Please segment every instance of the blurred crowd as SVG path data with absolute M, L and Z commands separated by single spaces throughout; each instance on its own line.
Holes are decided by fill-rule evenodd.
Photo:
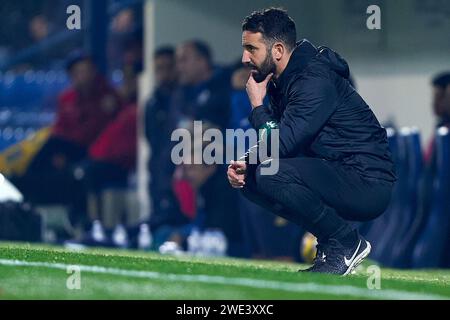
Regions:
M 228 128 L 245 130 L 251 128 L 247 119 L 251 109 L 245 89 L 250 70 L 241 64 L 240 59 L 233 65 L 217 65 L 210 45 L 198 38 L 186 41 L 174 47 L 168 45 L 157 48 L 153 54 L 155 87 L 141 114 L 137 106 L 137 77 L 142 70 L 142 11 L 134 8 L 126 8 L 118 11 L 111 20 L 108 42 L 108 73 L 101 72 L 91 54 L 79 48 L 80 44 L 75 39 L 72 45 L 53 49 L 14 67 L 14 72 L 19 73 L 30 69 L 53 68 L 62 64 L 69 80 L 68 87 L 59 92 L 55 104 L 55 117 L 49 125 L 47 136 L 22 172 L 9 174 L 8 178 L 23 194 L 28 203 L 42 206 L 56 204 L 67 207 L 74 232 L 58 235 L 57 240 L 72 245 L 142 248 L 177 254 L 186 251 L 196 254 L 223 255 L 298 261 L 307 256 L 302 239 L 305 232 L 299 227 L 249 202 L 229 186 L 226 177 L 226 164 L 174 164 L 170 157 L 175 142 L 170 140 L 174 129 L 183 128 L 193 131 L 192 121 L 202 121 L 204 130 L 214 128 L 223 131 Z M 29 15 L 27 28 L 29 39 L 16 37 L 3 27 L 0 46 L 0 61 L 4 61 L 22 49 L 41 42 L 63 28 L 62 22 L 52 16 L 53 6 L 48 0 L 44 6 L 34 1 L 27 1 L 27 6 L 7 2 L 9 6 L 30 8 L 29 12 L 19 12 L 23 15 Z M 135 188 L 139 120 L 143 120 L 145 138 L 150 147 L 150 156 L 147 166 L 149 175 L 148 198 L 151 205 L 149 218 L 141 218 L 137 208 L 131 210 L 124 207 L 128 193 L 123 191 Z M 450 126 L 450 73 L 443 73 L 433 79 L 433 111 L 437 120 L 437 127 Z M 424 179 L 422 193 L 430 192 L 433 179 L 436 174 L 436 150 L 433 138 L 424 155 L 427 179 Z M 8 21 L 1 22 L 13 28 L 18 18 L 8 14 Z M 2 6 L 2 10 L 19 13 L 15 8 Z M 67 1 L 58 1 L 58 5 L 65 6 Z M 246 150 L 235 150 L 238 156 Z
M 2 19 L 2 28 L 0 32 L 0 67 L 7 66 L 8 70 L 21 71 L 32 69 L 60 68 L 64 66 L 66 57 L 75 49 L 87 47 L 85 30 L 87 29 L 88 17 L 85 9 L 87 2 L 80 0 L 44 0 L 38 1 L 24 0 L 19 2 L 15 1 L 4 1 L 0 9 L 0 15 Z M 142 1 L 124 0 L 107 0 L 108 10 L 111 14 L 107 29 L 108 35 L 106 40 L 108 69 L 110 73 L 116 70 L 121 70 L 125 65 L 134 64 L 142 65 Z M 81 9 L 82 30 L 78 32 L 68 30 L 66 25 L 68 16 L 66 9 L 72 5 L 78 5 Z M 8 62 L 17 58 L 23 56 L 22 60 L 9 66 Z
M 21 169 L 3 172 L 24 196 L 26 202 L 45 210 L 57 205 L 66 208 L 71 226 L 50 237 L 46 236 L 41 240 L 62 243 L 71 246 L 96 246 L 142 248 L 173 252 L 191 251 L 197 254 L 289 259 L 300 260 L 300 243 L 302 231 L 281 218 L 276 217 L 241 198 L 240 194 L 232 190 L 225 178 L 226 164 L 187 164 L 175 165 L 171 159 L 171 150 L 175 143 L 171 138 L 172 132 L 179 127 L 193 131 L 193 121 L 202 121 L 203 130 L 214 128 L 223 132 L 228 128 L 249 128 L 247 117 L 251 108 L 245 92 L 249 70 L 241 65 L 239 58 L 233 65 L 217 65 L 208 42 L 196 39 L 181 43 L 175 47 L 162 45 L 153 55 L 155 87 L 140 115 L 137 106 L 137 76 L 143 69 L 142 10 L 132 6 L 119 9 L 111 18 L 107 42 L 107 71 L 101 69 L 91 52 L 85 51 L 81 39 L 72 39 L 60 46 L 52 46 L 13 65 L 4 74 L 9 79 L 2 89 L 10 93 L 23 91 L 18 80 L 44 86 L 33 78 L 45 69 L 45 79 L 50 71 L 63 69 L 67 77 L 65 88 L 54 88 L 37 109 L 33 105 L 33 115 L 39 114 L 39 107 L 55 114 L 36 130 L 42 139 L 34 142 L 33 152 L 26 153 L 28 159 Z M 20 12 L 21 5 L 10 2 L 5 10 L 21 15 L 21 20 L 29 21 L 26 32 L 30 39 L 13 38 L 6 34 L 0 46 L 3 62 L 36 45 L 41 47 L 46 41 L 64 30 L 65 21 L 60 21 L 53 13 L 55 9 L 49 0 L 38 5 L 32 1 L 25 12 Z M 139 120 L 143 121 L 144 134 L 151 151 L 147 167 L 149 175 L 148 198 L 151 205 L 149 217 L 141 217 L 137 205 L 129 207 L 131 189 L 131 202 L 135 201 L 137 149 Z M 2 109 L 15 112 L 14 106 L 21 94 L 15 94 Z M 16 146 L 11 142 L 3 147 L 8 157 Z M 16 20 L 11 19 L 5 22 L 13 27 Z M 18 104 L 18 108 L 26 109 L 31 106 Z M 63 1 L 57 3 L 63 8 L 67 4 Z M 17 144 L 24 144 L 18 139 Z

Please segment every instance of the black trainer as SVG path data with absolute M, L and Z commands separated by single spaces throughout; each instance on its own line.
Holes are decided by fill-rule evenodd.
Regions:
M 315 272 L 321 268 L 322 264 L 324 264 L 326 255 L 325 253 L 326 251 L 326 244 L 321 242 L 316 247 L 317 250 L 316 255 L 313 261 L 313 265 L 306 269 L 302 269 L 298 271 L 300 272 Z
M 320 264 L 318 267 L 310 271 L 316 272 L 341 275 L 348 275 L 368 256 L 371 250 L 371 246 L 370 243 L 358 234 L 358 238 L 356 242 L 353 246 L 349 247 L 344 246 L 337 239 L 329 239 L 326 246 L 325 257 L 325 262 Z

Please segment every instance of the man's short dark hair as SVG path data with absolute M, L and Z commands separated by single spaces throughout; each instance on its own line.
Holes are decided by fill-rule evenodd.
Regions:
M 157 48 L 154 53 L 154 57 L 155 59 L 163 56 L 166 56 L 172 59 L 173 59 L 175 55 L 175 51 L 174 47 L 170 46 L 160 46 L 162 47 Z
M 194 46 L 193 47 L 199 55 L 207 61 L 208 65 L 212 66 L 212 55 L 210 47 L 207 43 L 201 40 L 196 39 L 186 42 L 186 44 Z
M 433 78 L 432 83 L 434 87 L 438 87 L 444 89 L 446 89 L 450 84 L 450 72 L 444 72 L 439 74 Z
M 88 61 L 92 63 L 93 63 L 93 61 L 92 56 L 88 54 L 82 50 L 76 50 L 71 52 L 68 56 L 65 62 L 66 71 L 70 73 L 75 65 L 76 65 L 81 62 Z
M 270 8 L 259 11 L 255 11 L 244 19 L 242 26 L 242 31 L 249 31 L 255 33 L 262 33 L 264 40 L 271 44 L 277 41 L 283 42 L 291 51 L 295 48 L 297 38 L 295 22 L 289 16 L 286 10 L 279 8 Z

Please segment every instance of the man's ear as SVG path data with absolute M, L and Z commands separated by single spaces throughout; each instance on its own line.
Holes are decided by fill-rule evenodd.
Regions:
M 286 50 L 286 49 L 282 43 L 281 42 L 277 42 L 273 45 L 272 50 L 272 55 L 275 60 L 280 61 L 283 56 Z

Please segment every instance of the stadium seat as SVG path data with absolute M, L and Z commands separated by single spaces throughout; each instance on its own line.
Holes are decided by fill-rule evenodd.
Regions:
M 431 210 L 424 229 L 421 233 L 413 252 L 412 265 L 415 268 L 435 268 L 442 267 L 444 262 L 445 252 L 448 240 L 448 234 L 450 222 L 450 170 L 449 166 L 450 162 L 450 137 L 448 128 L 444 127 L 438 129 L 436 137 L 437 167 L 437 172 L 433 186 L 433 202 Z
M 396 238 L 396 233 L 400 228 L 402 222 L 401 217 L 403 209 L 403 206 L 408 197 L 408 177 L 409 173 L 407 145 L 408 145 L 408 137 L 411 133 L 410 128 L 402 128 L 397 138 L 396 167 L 396 171 L 398 178 L 394 188 L 390 205 L 385 214 L 385 224 L 379 229 L 375 235 L 378 239 L 377 244 L 374 248 L 372 257 L 379 262 L 386 265 L 389 263 L 393 242 Z
M 406 191 L 402 202 L 399 227 L 397 231 L 394 235 L 396 237 L 392 240 L 391 253 L 387 265 L 394 267 L 400 267 L 404 268 L 409 266 L 410 262 L 410 257 L 411 251 L 409 238 L 414 237 L 414 234 L 410 233 L 416 219 L 420 220 L 420 216 L 418 216 L 418 202 L 420 191 L 420 182 L 423 172 L 423 160 L 420 139 L 420 134 L 417 129 L 411 129 L 410 134 L 406 136 L 406 148 L 408 160 L 408 171 Z
M 54 122 L 56 102 L 58 94 L 68 85 L 68 78 L 62 70 L 48 71 L 39 71 L 29 70 L 23 74 L 21 73 L 7 72 L 0 77 L 0 152 L 22 141 L 32 133 L 52 124 Z
M 372 221 L 363 224 L 359 227 L 360 233 L 364 236 L 376 247 L 381 239 L 383 232 L 387 225 L 390 215 L 392 211 L 392 206 L 393 200 L 391 203 L 383 215 Z M 389 146 L 395 164 L 398 168 L 398 136 L 396 130 L 393 128 L 386 128 Z M 396 193 L 399 191 L 394 187 L 393 196 L 394 200 Z

